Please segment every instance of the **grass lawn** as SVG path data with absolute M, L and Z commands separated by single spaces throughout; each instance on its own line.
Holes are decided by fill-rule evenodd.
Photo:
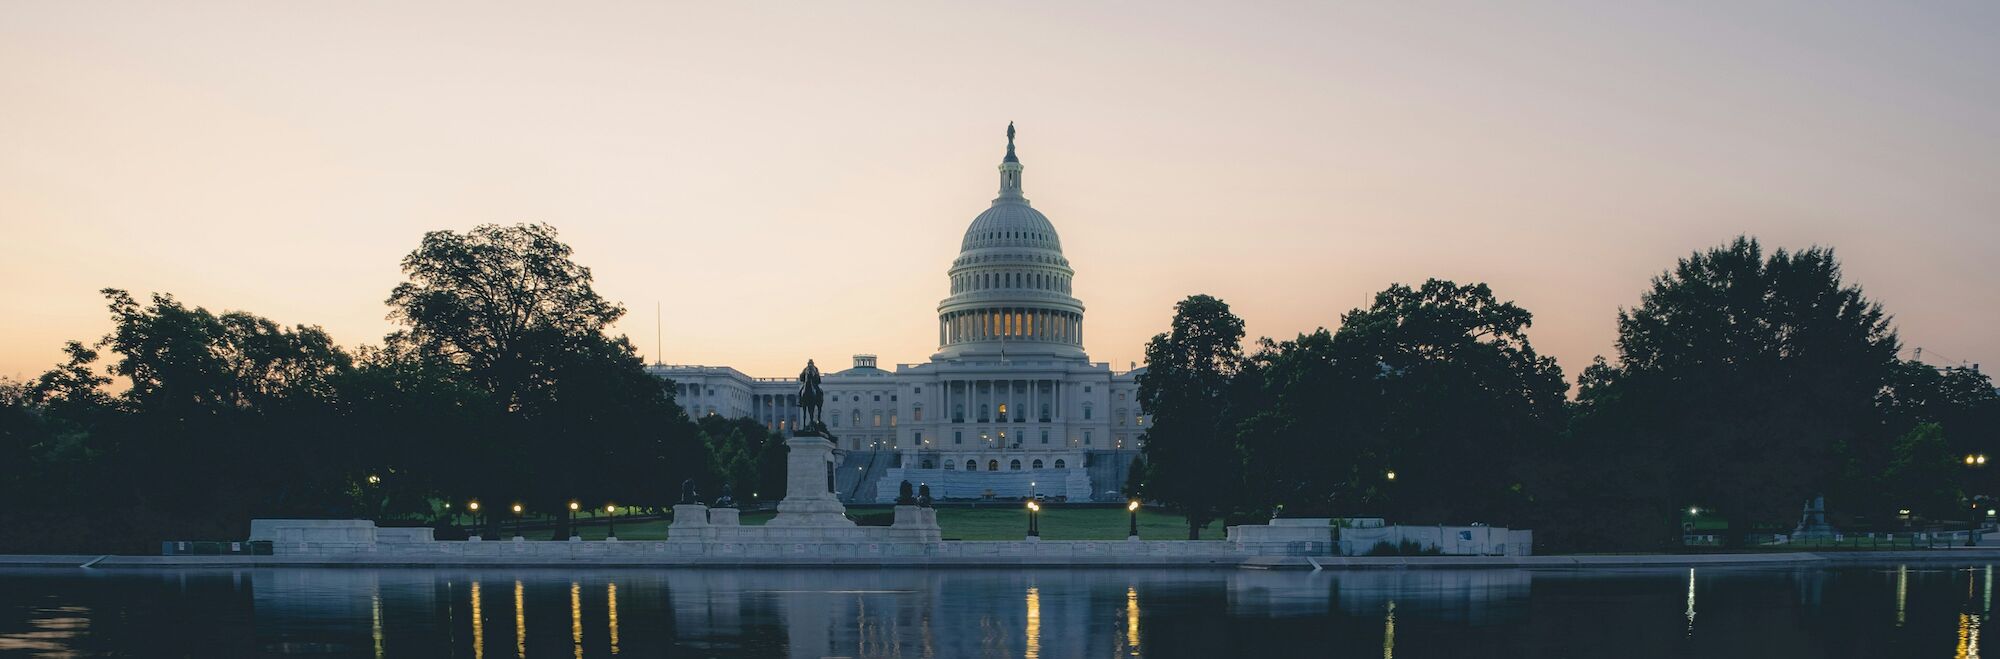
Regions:
M 970 508 L 943 507 L 937 510 L 943 538 L 957 540 L 1018 540 L 1025 537 L 1027 525 L 1026 510 L 1014 507 L 992 507 Z M 1050 540 L 1123 540 L 1128 532 L 1127 511 L 1116 508 L 1073 508 L 1056 505 L 1045 508 L 1041 517 L 1041 537 Z M 1140 535 L 1147 539 L 1185 539 L 1187 531 L 1185 518 L 1177 514 L 1142 509 L 1139 514 Z M 663 519 L 617 523 L 619 540 L 666 540 L 668 523 Z M 581 517 L 576 531 L 583 540 L 603 540 L 607 528 L 599 521 Z M 762 525 L 776 513 L 768 511 L 746 512 L 741 515 L 743 525 Z M 1202 530 L 1204 540 L 1221 540 L 1221 524 L 1212 522 Z M 850 510 L 850 517 L 890 513 L 888 508 Z M 528 537 L 545 539 L 550 531 L 530 531 Z

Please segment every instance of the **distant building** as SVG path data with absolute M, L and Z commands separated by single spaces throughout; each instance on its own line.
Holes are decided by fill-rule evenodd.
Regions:
M 1023 196 L 1022 171 L 1009 125 L 1007 152 L 1001 164 L 999 197 L 967 227 L 959 255 L 947 273 L 949 295 L 938 305 L 938 350 L 927 363 L 896 365 L 894 372 L 877 367 L 875 355 L 854 355 L 852 368 L 824 375 L 826 421 L 847 453 L 840 474 L 841 495 L 854 502 L 891 502 L 901 480 L 930 484 L 935 495 L 946 499 L 1015 498 L 1032 494 L 1081 500 L 1118 497 L 1128 465 L 1150 420 L 1137 401 L 1136 377 L 1143 369 L 1115 373 L 1107 363 L 1090 361 L 1084 350 L 1084 304 L 1070 295 L 1073 273 L 1053 224 Z M 755 418 L 775 431 L 790 431 L 799 425 L 796 377 L 752 377 L 727 366 L 655 365 L 650 371 L 673 382 L 679 402 L 692 414 Z

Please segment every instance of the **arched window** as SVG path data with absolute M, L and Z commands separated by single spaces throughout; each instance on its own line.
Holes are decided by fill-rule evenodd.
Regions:
M 1020 470 L 1022 465 L 1019 459 L 1015 459 L 1010 461 L 1010 470 Z
M 933 463 L 930 459 L 926 459 L 921 461 L 920 468 L 925 469 L 929 469 L 933 468 Z
M 1065 460 L 1061 459 L 1057 459 L 1054 463 L 1054 469 L 1065 469 L 1066 467 Z
M 1091 420 L 1093 417 L 1093 408 L 1090 404 L 1085 404 L 1082 409 L 1083 413 L 1083 420 Z
M 979 413 L 978 422 L 987 422 L 989 419 L 989 407 L 986 403 L 979 406 Z
M 861 412 L 857 409 L 851 413 L 852 425 L 858 427 L 861 425 Z M 1087 414 L 1085 418 L 1089 418 Z
M 923 421 L 923 408 L 920 404 L 913 407 L 913 420 L 919 422 Z
M 1034 459 L 1031 464 L 1031 468 L 1037 470 L 1043 469 L 1044 467 L 1043 461 L 1039 459 Z
M 878 410 L 873 413 L 873 427 L 881 427 L 883 424 L 883 414 Z
M 962 423 L 965 419 L 965 409 L 963 404 L 955 404 L 953 407 L 953 422 Z
M 970 459 L 966 461 L 966 471 L 977 471 L 977 465 L 976 461 Z
M 987 468 L 988 471 L 999 471 L 999 464 L 997 460 L 989 460 Z M 1016 467 L 1018 470 L 1018 461 L 1016 461 Z
M 1005 403 L 1000 403 L 997 407 L 998 414 L 997 421 L 1002 422 L 1007 421 L 1008 409 L 1008 405 Z
M 832 420 L 832 425 L 835 427 L 841 427 L 841 417 L 836 410 L 833 414 L 829 415 Z
M 943 468 L 946 470 L 955 470 L 955 463 L 948 460 L 943 463 Z

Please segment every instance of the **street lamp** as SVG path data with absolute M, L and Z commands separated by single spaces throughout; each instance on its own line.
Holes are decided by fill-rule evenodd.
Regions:
M 1394 470 L 1390 470 L 1385 473 L 1386 480 L 1393 481 L 1397 479 L 1397 474 Z
M 616 508 L 615 504 L 608 504 L 604 507 L 607 514 L 607 539 L 615 539 L 615 524 Z
M 467 508 L 471 516 L 471 523 L 476 528 L 480 526 L 479 512 L 480 510 L 480 503 L 476 500 L 472 500 L 467 503 Z
M 522 516 L 523 510 L 523 506 L 518 503 L 514 503 L 511 508 L 515 518 L 516 524 L 515 533 L 514 537 L 520 537 L 523 524 Z
M 1028 536 L 1032 538 L 1039 538 L 1038 518 L 1039 506 L 1036 502 L 1031 501 L 1026 505 L 1029 512 L 1028 521 Z
M 1139 539 L 1139 534 L 1136 513 L 1140 506 L 1139 500 L 1133 499 L 1128 502 L 1129 524 L 1128 538 L 1134 540 Z

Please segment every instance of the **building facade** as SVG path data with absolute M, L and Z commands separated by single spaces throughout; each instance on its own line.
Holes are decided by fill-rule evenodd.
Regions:
M 948 295 L 937 305 L 938 348 L 927 363 L 897 364 L 892 372 L 877 366 L 875 355 L 854 355 L 852 367 L 824 375 L 825 417 L 843 452 L 841 494 L 851 502 L 892 501 L 901 480 L 929 484 L 937 497 L 947 499 L 1015 498 L 1035 495 L 1080 500 L 1120 498 L 1126 469 L 1150 420 L 1138 403 L 1136 377 L 1144 369 L 1116 372 L 1106 363 L 1090 361 L 1085 351 L 1085 306 L 1071 295 L 1073 272 L 1053 224 L 1025 198 L 1011 124 L 996 199 L 971 222 L 946 276 Z M 729 367 L 660 364 L 651 368 L 655 375 L 672 381 L 680 403 L 693 415 L 714 414 L 757 419 L 775 431 L 788 432 L 800 424 L 796 377 L 752 377 Z

